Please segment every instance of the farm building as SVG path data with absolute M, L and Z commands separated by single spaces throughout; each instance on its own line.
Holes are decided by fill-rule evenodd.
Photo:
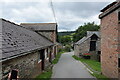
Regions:
M 18 76 L 21 78 L 33 78 L 39 74 L 43 71 L 48 67 L 50 66 L 52 59 L 52 54 L 54 54 L 54 50 L 53 49 L 55 44 L 51 41 L 42 35 L 41 35 L 36 32 L 35 32 L 32 30 L 27 29 L 20 25 L 18 25 L 12 22 L 8 21 L 4 19 L 0 19 L 1 27 L 0 25 L 1 30 L 0 37 L 2 46 L 1 44 L 0 48 L 2 57 L 0 57 L 0 62 L 2 65 L 2 71 L 0 72 L 2 77 L 3 78 L 7 78 L 8 74 L 13 69 L 17 69 L 19 72 Z
M 55 44 L 53 48 L 54 52 L 53 59 L 57 54 L 58 50 L 57 49 L 57 23 L 21 23 L 22 26 L 24 26 L 24 28 L 32 30 L 45 37 L 49 40 L 53 42 Z
M 79 57 L 84 57 L 84 54 L 89 53 L 91 57 L 89 58 L 100 61 L 100 50 L 101 52 L 100 47 L 100 33 L 97 31 L 87 31 L 87 36 L 83 37 L 82 39 L 75 43 L 74 47 L 75 53 L 74 54 Z
M 101 27 L 100 25 L 101 29 L 101 60 L 102 74 L 103 74 L 108 77 L 111 78 L 120 78 L 120 1 L 118 0 L 108 5 L 103 9 L 100 11 L 102 12 L 99 16 L 99 17 L 101 20 Z

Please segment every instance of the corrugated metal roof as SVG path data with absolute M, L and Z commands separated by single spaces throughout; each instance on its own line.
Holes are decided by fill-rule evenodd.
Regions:
M 40 30 L 38 31 L 44 30 L 48 31 L 52 30 L 56 30 L 57 28 L 57 24 L 55 23 L 21 23 L 20 25 L 24 26 L 25 28 L 37 31 Z
M 42 48 L 53 45 L 53 43 L 40 35 L 33 31 L 23 28 L 21 27 L 23 26 L 18 25 L 3 19 L 0 19 L 0 22 L 2 22 L 2 26 L 1 25 L 0 27 L 2 27 L 2 47 L 0 45 L 0 49 L 2 49 L 2 59 L 4 59 L 18 55 L 23 54 L 25 52 L 26 52 Z M 0 59 L 1 61 L 1 57 Z

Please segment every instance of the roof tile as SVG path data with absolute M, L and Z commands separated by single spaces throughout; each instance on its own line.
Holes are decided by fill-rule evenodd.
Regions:
M 3 59 L 9 58 L 13 56 L 23 54 L 23 53 L 37 49 L 43 48 L 44 47 L 53 45 L 53 43 L 40 35 L 33 31 L 26 29 L 19 25 L 17 25 L 13 23 L 3 19 L 1 19 L 0 22 L 2 22 L 2 26 L 1 25 L 0 27 L 2 27 L 2 42 L 2 46 L 0 46 L 0 49 L 2 49 L 2 58 L 0 58 L 0 60 Z

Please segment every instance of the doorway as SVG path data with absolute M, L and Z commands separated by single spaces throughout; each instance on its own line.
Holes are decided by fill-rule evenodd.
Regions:
M 54 48 L 54 57 L 56 57 L 56 45 Z
M 96 49 L 96 41 L 90 41 L 90 51 L 95 51 Z
M 98 61 L 101 62 L 101 51 L 98 51 Z
M 50 50 L 49 57 L 49 62 L 52 63 L 52 54 Z
M 45 52 L 44 54 L 45 50 L 43 49 L 39 51 L 40 53 L 41 65 L 41 69 L 44 70 L 45 64 Z

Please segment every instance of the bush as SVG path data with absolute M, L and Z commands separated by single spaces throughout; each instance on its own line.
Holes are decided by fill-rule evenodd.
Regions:
M 57 51 L 59 52 L 63 52 L 66 51 L 62 48 L 61 48 Z
M 66 52 L 70 52 L 72 47 L 70 45 L 66 45 L 64 49 L 65 49 Z

